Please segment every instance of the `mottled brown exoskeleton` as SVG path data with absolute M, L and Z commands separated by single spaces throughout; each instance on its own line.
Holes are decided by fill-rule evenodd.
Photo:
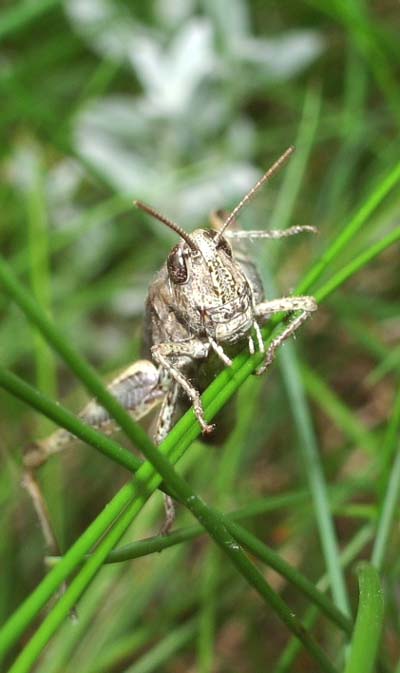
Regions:
M 250 191 L 229 215 L 220 212 L 213 215 L 210 229 L 198 229 L 190 234 L 140 201 L 136 205 L 175 231 L 181 239 L 170 252 L 164 265 L 151 283 L 146 304 L 145 331 L 145 359 L 137 361 L 110 383 L 109 389 L 137 421 L 158 406 L 153 439 L 159 445 L 186 407 L 191 404 L 204 433 L 212 432 L 214 426 L 208 424 L 204 416 L 200 394 L 216 375 L 218 368 L 230 366 L 233 357 L 246 346 L 252 355 L 256 350 L 264 352 L 264 345 L 260 327 L 276 312 L 294 313 L 281 333 L 269 344 L 263 363 L 255 373 L 262 374 L 271 363 L 278 347 L 295 332 L 317 307 L 314 298 L 309 296 L 291 296 L 265 301 L 261 280 L 246 248 L 246 239 L 263 238 L 277 239 L 306 231 L 316 231 L 312 226 L 298 226 L 280 231 L 243 231 L 238 228 L 235 216 L 292 153 L 293 148 L 289 148 Z M 67 430 L 59 429 L 46 439 L 38 442 L 25 456 L 26 475 L 25 482 L 34 499 L 49 546 L 54 551 L 54 542 L 42 499 L 32 472 L 51 455 L 67 447 L 75 439 Z M 109 433 L 116 429 L 108 414 L 96 401 L 91 401 L 80 414 L 81 419 L 90 425 Z M 166 496 L 167 519 L 163 531 L 168 530 L 173 520 L 173 502 Z

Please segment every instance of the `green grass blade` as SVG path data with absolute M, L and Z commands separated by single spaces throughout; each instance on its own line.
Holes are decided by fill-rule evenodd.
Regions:
M 197 637 L 196 650 L 197 657 L 196 664 L 196 669 L 201 673 L 207 673 L 214 669 L 216 630 L 217 624 L 217 611 L 219 603 L 218 585 L 221 572 L 221 555 L 218 549 L 213 546 L 207 549 L 207 553 L 204 560 L 204 566 L 202 570 L 200 593 L 201 606 Z
M 378 524 L 376 537 L 371 558 L 371 562 L 377 569 L 381 570 L 384 563 L 389 537 L 395 517 L 400 495 L 400 450 L 396 456 L 393 467 L 391 472 L 386 494 Z
M 154 671 L 158 672 L 168 665 L 170 658 L 188 644 L 194 638 L 198 625 L 198 619 L 192 619 L 186 623 L 176 627 L 159 642 L 155 645 L 135 663 L 124 670 L 124 673 L 151 673 Z
M 340 561 L 343 569 L 350 565 L 366 545 L 370 543 L 374 533 L 374 527 L 368 524 L 359 530 L 341 554 Z M 291 669 L 294 662 L 300 651 L 301 647 L 296 639 L 291 638 L 279 659 L 278 663 L 273 672 L 274 673 L 288 673 Z M 314 605 L 307 609 L 303 622 L 306 628 L 310 629 L 314 626 L 319 614 L 318 608 Z M 329 586 L 329 575 L 325 574 L 317 583 L 318 588 L 325 591 Z
M 149 494 L 159 486 L 161 480 L 149 463 L 145 461 L 137 472 L 135 484 L 129 483 L 118 492 L 105 508 L 65 554 L 58 565 L 51 570 L 36 588 L 12 615 L 0 631 L 0 657 L 8 651 L 60 586 L 78 566 L 110 527 L 127 507 L 131 505 L 130 517 L 125 519 L 125 528 L 121 527 L 119 536 L 116 540 L 112 538 L 104 556 L 106 557 L 143 506 Z M 189 412 L 177 423 L 174 429 L 174 436 L 169 435 L 160 447 L 170 458 L 174 463 L 180 458 L 196 437 L 199 431 L 196 423 Z M 96 548 L 97 562 L 101 565 L 103 548 Z M 63 616 L 68 615 L 69 607 Z M 138 484 L 142 485 L 138 493 Z M 92 576 L 90 574 L 86 587 Z
M 383 443 L 379 457 L 380 467 L 379 487 L 380 493 L 386 494 L 387 485 L 390 475 L 391 466 L 395 453 L 398 448 L 398 440 L 400 429 L 400 386 L 399 386 L 394 400 L 392 413 L 385 432 Z
M 39 158 L 35 154 L 32 158 L 32 186 L 24 192 L 27 213 L 28 227 L 28 245 L 30 261 L 30 279 L 33 296 L 46 314 L 51 317 L 51 287 L 48 236 L 48 227 L 42 171 Z M 54 357 L 50 348 L 42 336 L 35 329 L 34 334 L 36 369 L 36 380 L 38 389 L 51 397 L 56 397 L 56 377 Z M 47 423 L 43 427 L 45 432 Z
M 357 234 L 368 219 L 400 180 L 400 161 L 379 184 L 372 194 L 361 207 L 339 235 L 331 244 L 322 256 L 319 262 L 315 264 L 297 288 L 297 292 L 301 294 L 307 291 L 311 288 L 324 272 L 327 267 L 337 258 L 339 254 Z M 318 296 L 320 301 L 322 296 Z
M 308 393 L 313 400 L 347 437 L 372 455 L 378 454 L 378 443 L 370 432 L 365 428 L 363 424 L 347 407 L 322 379 L 313 371 L 310 368 L 303 364 L 301 368 L 302 379 Z
M 371 563 L 381 572 L 384 563 L 388 543 L 400 495 L 400 457 L 399 442 L 398 438 L 400 426 L 400 388 L 396 396 L 393 407 L 393 412 L 387 430 L 384 442 L 382 448 L 383 459 L 381 461 L 381 470 L 382 472 L 380 480 L 384 488 L 384 495 L 377 527 L 377 531 L 371 557 Z M 387 467 L 387 462 L 396 447 L 398 452 L 395 455 L 393 465 L 389 473 Z
M 155 446 L 153 452 L 147 452 L 154 466 L 168 484 L 171 485 L 188 507 L 230 559 L 236 568 L 265 601 L 278 615 L 287 626 L 302 642 L 304 646 L 325 671 L 335 672 L 334 668 L 312 637 L 306 632 L 279 595 L 274 592 L 261 574 L 249 560 L 234 538 L 230 534 L 220 513 L 206 505 L 193 491 L 184 479 L 178 475 L 171 464 Z M 84 589 L 94 576 L 112 547 L 116 544 L 139 510 L 139 499 L 137 497 L 89 559 L 29 642 L 10 670 L 10 673 L 23 673 L 28 671 L 48 641 L 68 612 L 77 601 Z M 161 480 L 155 472 L 150 482 L 140 482 L 142 494 L 140 498 L 145 498 L 144 489 L 147 496 L 149 488 L 153 488 L 153 480 Z M 137 476 L 141 475 L 139 469 Z
M 205 533 L 204 528 L 199 525 L 194 525 L 172 531 L 168 536 L 158 535 L 129 543 L 112 551 L 105 561 L 107 563 L 117 563 L 135 559 L 153 553 L 158 553 L 168 548 L 180 543 L 191 540 Z M 235 521 L 237 520 L 279 510 L 283 507 L 306 502 L 307 496 L 306 491 L 297 493 L 291 493 L 268 497 L 257 500 L 233 512 L 229 513 L 229 518 Z M 57 563 L 61 560 L 57 557 L 51 557 L 49 560 L 51 564 Z
M 360 564 L 358 572 L 359 584 L 359 602 L 354 633 L 351 645 L 350 653 L 344 673 L 371 673 L 374 669 L 382 630 L 384 611 L 384 605 L 383 594 L 377 570 L 366 562 Z
M 121 638 L 112 644 L 104 654 L 87 669 L 87 673 L 107 673 L 115 669 L 134 655 L 148 645 L 149 642 L 154 639 L 154 634 L 148 625 L 141 627 L 136 626 L 135 630 L 130 634 Z M 56 668 L 57 673 L 63 668 Z
M 331 582 L 331 589 L 335 604 L 343 613 L 348 615 L 350 611 L 346 587 L 339 561 L 339 552 L 334 525 L 332 519 L 327 489 L 309 408 L 306 401 L 294 350 L 293 345 L 289 342 L 280 357 L 280 364 L 282 371 L 299 435 L 299 449 L 301 458 L 309 484 L 314 506 L 315 515 L 318 525 L 320 539 Z
M 305 470 L 310 486 L 319 533 L 326 562 L 331 579 L 331 583 L 334 600 L 339 609 L 345 614 L 349 614 L 349 603 L 342 573 L 339 562 L 339 552 L 328 500 L 327 489 L 320 460 L 310 414 L 300 380 L 298 360 L 292 344 L 287 344 L 280 354 L 279 359 L 293 414 L 300 438 L 300 446 L 301 460 L 305 465 Z M 306 155 L 310 148 L 317 124 L 319 106 L 314 103 L 312 123 L 308 116 L 304 116 L 299 135 L 306 136 L 308 142 L 306 146 Z M 294 200 L 290 198 L 292 191 L 295 195 L 299 189 L 306 162 L 301 164 L 301 172 L 292 176 L 287 172 L 283 193 L 285 200 L 293 204 Z M 268 294 L 272 296 L 276 295 L 274 284 L 269 274 L 265 272 Z M 284 211 L 287 220 L 291 211 Z M 280 222 L 276 221 L 275 226 L 282 226 Z M 318 270 L 318 263 L 314 268 Z
M 376 14 L 371 17 L 367 2 L 349 2 L 345 0 L 336 0 L 330 3 L 325 3 L 320 0 L 312 0 L 312 3 L 328 14 L 337 18 L 349 35 L 352 42 L 368 64 L 372 74 L 385 97 L 397 123 L 400 121 L 400 97 L 398 93 L 396 72 L 393 67 L 393 60 L 387 47 L 388 36 L 379 35 L 379 21 Z
M 14 6 L 2 11 L 0 15 L 0 40 L 12 33 L 14 36 L 17 31 L 25 27 L 28 23 L 54 7 L 60 5 L 60 0 L 26 0 L 13 5 Z
M 219 514 L 225 524 L 237 541 L 250 551 L 254 556 L 272 568 L 312 601 L 338 626 L 348 634 L 352 631 L 351 621 L 330 602 L 321 592 L 316 589 L 314 584 L 287 562 L 278 554 L 243 527 L 236 522 L 248 514 L 246 508 L 228 515 Z M 161 536 L 136 541 L 112 552 L 106 559 L 106 563 L 122 562 L 157 552 L 192 539 L 204 533 L 204 529 L 200 526 L 193 526 L 173 532 L 167 537 Z
M 400 372 L 400 346 L 398 346 L 393 348 L 387 353 L 379 364 L 375 369 L 371 371 L 368 377 L 368 384 L 374 385 L 378 383 L 385 377 L 393 371 Z
M 270 229 L 286 228 L 289 224 L 297 197 L 300 191 L 307 164 L 316 134 L 319 119 L 321 104 L 321 89 L 313 83 L 308 89 L 305 97 L 301 119 L 295 142 L 296 151 L 285 172 L 282 188 L 279 193 L 278 199 L 269 224 Z
M 26 237 L 29 259 L 29 270 L 30 282 L 33 296 L 40 306 L 45 314 L 51 317 L 52 311 L 52 297 L 49 250 L 49 229 L 44 174 L 41 154 L 37 147 L 33 146 L 30 152 L 30 159 L 31 163 L 29 184 L 21 190 L 25 206 L 27 218 L 27 233 Z M 33 336 L 36 383 L 38 390 L 52 398 L 57 398 L 57 387 L 56 366 L 54 354 L 47 342 L 37 330 L 33 328 Z M 45 481 L 44 493 L 52 514 L 53 524 L 58 531 L 63 528 L 63 500 L 59 486 L 62 481 L 62 471 L 59 463 L 54 462 L 46 466 L 47 475 Z M 40 434 L 49 432 L 51 425 L 46 418 L 39 417 L 37 430 Z
M 82 237 L 93 229 L 99 227 L 105 222 L 112 220 L 126 211 L 130 207 L 130 203 L 128 199 L 119 195 L 114 195 L 93 206 L 88 212 L 80 213 L 72 218 L 66 231 L 57 229 L 52 231 L 49 240 L 49 247 L 50 253 L 54 254 L 79 241 Z M 28 263 L 27 251 L 23 249 L 17 251 L 13 256 L 10 263 L 15 272 L 21 273 L 25 271 Z
M 79 564 L 96 543 L 127 505 L 132 497 L 134 492 L 132 485 L 128 484 L 120 490 L 107 507 L 87 529 L 66 553 L 62 560 L 42 581 L 6 622 L 0 631 L 0 657 L 5 655 L 18 640 L 21 635 L 36 616 L 69 575 Z
M 315 299 L 320 302 L 324 301 L 331 294 L 345 283 L 348 279 L 352 277 L 386 249 L 395 243 L 400 240 L 400 228 L 397 228 L 382 238 L 382 240 L 372 245 L 358 255 L 349 263 L 328 280 L 324 285 L 314 292 Z
M 288 581 L 305 595 L 316 605 L 341 629 L 349 635 L 352 630 L 352 622 L 348 618 L 344 612 L 338 609 L 316 588 L 314 584 L 292 566 L 287 563 L 277 554 L 270 549 L 242 526 L 228 519 L 227 526 L 238 541 L 256 557 L 285 577 Z

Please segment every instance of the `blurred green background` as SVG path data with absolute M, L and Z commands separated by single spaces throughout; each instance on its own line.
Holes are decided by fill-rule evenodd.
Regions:
M 305 2 L 256 0 L 162 0 L 147 2 L 99 0 L 2 1 L 0 9 L 0 242 L 2 254 L 71 343 L 107 378 L 139 356 L 144 301 L 148 285 L 176 239 L 173 234 L 132 207 L 134 197 L 150 203 L 189 230 L 205 223 L 213 208 L 234 206 L 267 167 L 291 144 L 296 144 L 296 156 L 243 213 L 243 227 L 264 229 L 311 223 L 319 228 L 319 236 L 253 245 L 253 252 L 271 296 L 288 295 L 398 160 L 400 116 L 400 9 L 397 0 L 310 0 Z M 104 568 L 79 604 L 79 624 L 66 623 L 49 644 L 35 670 L 48 673 L 117 671 L 215 672 L 310 671 L 313 665 L 303 650 L 289 664 L 281 659 L 291 635 L 245 584 L 205 536 L 144 559 Z M 306 393 L 341 550 L 363 531 L 372 531 L 369 542 L 356 556 L 369 559 L 374 542 L 373 535 L 393 473 L 400 413 L 396 393 L 400 363 L 400 302 L 399 245 L 391 247 L 325 302 L 297 339 L 297 362 Z M 251 529 L 315 582 L 326 570 L 304 465 L 292 397 L 278 364 L 264 380 L 248 380 L 238 396 L 237 424 L 224 450 L 196 442 L 180 465 L 198 493 L 226 511 L 262 498 L 283 494 L 282 506 L 248 521 Z M 30 503 L 20 484 L 22 447 L 52 429 L 51 423 L 1 390 L 0 551 L 0 620 L 4 620 L 43 578 L 43 541 Z M 71 545 L 126 479 L 126 472 L 84 445 L 52 460 L 40 473 L 63 549 Z M 0 350 L 3 363 L 49 396 L 77 411 L 86 398 L 79 384 L 4 293 L 0 294 Z M 384 644 L 393 668 L 399 656 L 399 530 L 397 517 L 387 536 L 381 567 L 386 597 Z M 399 188 L 388 196 L 331 268 L 336 270 L 399 224 Z M 162 519 L 162 497 L 154 495 L 129 533 L 129 540 L 157 533 Z M 344 640 L 324 619 L 317 619 L 313 633 L 334 660 Z M 301 618 L 310 603 L 266 568 L 266 576 Z M 351 570 L 346 571 L 347 596 L 353 611 L 357 604 L 357 582 Z M 177 527 L 193 522 L 190 516 L 179 508 Z M 220 473 L 229 473 L 229 491 L 218 482 Z M 396 481 L 392 505 L 398 518 Z

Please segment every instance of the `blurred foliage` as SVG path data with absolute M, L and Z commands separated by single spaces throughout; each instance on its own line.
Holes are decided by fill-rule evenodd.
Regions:
M 396 0 L 309 0 L 303 3 L 256 0 L 130 0 L 3 0 L 0 9 L 1 252 L 70 342 L 107 376 L 139 356 L 143 307 L 147 287 L 175 239 L 172 233 L 132 209 L 133 198 L 146 200 L 190 230 L 205 222 L 212 208 L 232 206 L 288 145 L 296 142 L 297 152 L 292 162 L 242 215 L 244 226 L 261 229 L 307 223 L 319 226 L 319 237 L 252 246 L 268 288 L 279 294 L 289 293 L 399 159 L 400 95 L 399 8 Z M 363 529 L 378 521 L 389 489 L 395 521 L 384 552 L 377 552 L 386 595 L 386 618 L 383 641 L 393 671 L 400 655 L 397 471 L 400 349 L 398 246 L 393 246 L 330 298 L 298 339 L 299 362 L 332 505 L 340 549 L 352 544 Z M 79 624 L 66 623 L 45 651 L 37 671 L 228 671 L 291 670 L 282 657 L 289 633 L 248 589 L 205 537 L 156 555 L 103 569 L 79 604 Z M 227 511 L 269 494 L 302 492 L 307 484 L 292 407 L 278 366 L 263 380 L 248 381 L 239 394 L 236 428 L 223 451 L 196 442 L 181 465 L 197 492 Z M 43 545 L 33 510 L 20 484 L 22 448 L 51 425 L 1 391 L 0 552 L 0 621 L 8 616 L 43 576 Z M 67 549 L 126 479 L 125 472 L 84 446 L 54 459 L 42 471 L 42 479 L 59 536 Z M 0 294 L 0 343 L 2 362 L 45 393 L 77 411 L 85 398 L 75 380 L 4 294 Z M 251 519 L 250 528 L 315 582 L 326 570 L 311 503 L 288 500 L 285 507 Z M 334 271 L 399 225 L 399 188 L 390 194 L 335 263 Z M 154 496 L 136 522 L 128 539 L 156 534 L 162 520 L 162 497 Z M 312 631 L 333 659 L 342 651 L 343 639 L 321 618 Z M 310 604 L 281 578 L 264 571 L 300 617 Z M 358 601 L 355 578 L 345 573 L 352 610 Z M 293 670 L 310 671 L 310 658 L 302 651 Z M 177 526 L 192 522 L 181 508 Z M 374 542 L 357 554 L 369 559 Z M 228 475 L 223 487 L 215 475 Z

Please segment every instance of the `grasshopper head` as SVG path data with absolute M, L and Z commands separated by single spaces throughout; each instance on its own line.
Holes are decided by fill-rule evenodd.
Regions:
M 219 236 L 217 231 L 198 229 L 190 235 L 196 249 L 191 248 L 186 242 L 182 241 L 172 249 L 167 260 L 167 268 L 174 307 L 193 333 L 210 335 L 218 342 L 235 342 L 242 338 L 251 328 L 253 323 L 253 304 L 250 286 L 239 264 L 234 258 L 231 247 L 225 237 Z
M 187 326 L 189 334 L 207 335 L 218 342 L 235 343 L 249 333 L 254 323 L 254 301 L 250 286 L 240 264 L 234 257 L 230 246 L 224 234 L 242 208 L 251 200 L 263 184 L 267 182 L 295 150 L 290 146 L 286 151 L 258 181 L 224 220 L 218 230 L 208 230 L 199 229 L 189 234 L 178 225 L 159 213 L 150 206 L 137 201 L 136 205 L 179 234 L 182 240 L 170 252 L 166 265 L 169 281 L 169 290 L 168 303 L 178 320 Z

